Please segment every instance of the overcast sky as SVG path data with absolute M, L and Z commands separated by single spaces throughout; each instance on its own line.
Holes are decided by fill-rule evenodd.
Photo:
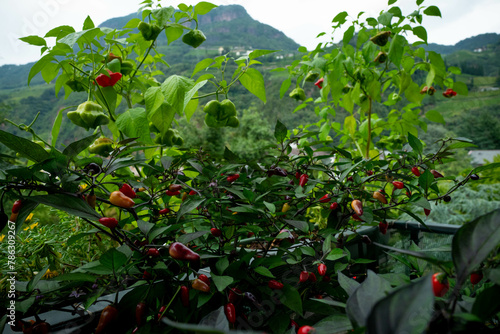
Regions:
M 141 0 L 88 0 L 84 1 L 66 0 L 0 0 L 0 46 L 0 64 L 24 64 L 38 59 L 40 48 L 28 45 L 18 40 L 19 37 L 34 35 L 42 36 L 51 29 L 60 25 L 70 25 L 80 31 L 85 19 L 88 14 L 97 25 L 110 18 L 124 16 L 137 11 Z M 312 49 L 320 41 L 315 37 L 321 32 L 331 33 L 331 21 L 338 12 L 345 11 L 354 17 L 361 11 L 365 11 L 367 16 L 377 16 L 380 11 L 388 8 L 386 0 L 313 0 L 309 1 L 299 0 L 214 0 L 210 2 L 218 5 L 241 4 L 254 19 L 270 25 L 283 32 L 298 43 Z M 424 0 L 423 6 L 437 5 L 441 10 L 443 18 L 425 17 L 423 23 L 427 29 L 430 42 L 448 45 L 452 45 L 465 38 L 488 32 L 500 33 L 500 21 L 497 16 L 500 11 L 500 0 Z M 403 10 L 403 14 L 408 14 L 417 8 L 414 0 L 399 0 L 396 4 Z M 176 6 L 179 2 L 162 0 L 163 6 Z M 194 4 L 199 1 L 189 1 L 185 4 Z

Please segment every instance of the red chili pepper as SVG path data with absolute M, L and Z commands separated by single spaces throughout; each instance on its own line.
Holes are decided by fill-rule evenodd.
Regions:
M 95 80 L 99 86 L 104 87 L 114 86 L 122 77 L 122 74 L 118 72 L 112 72 L 109 70 L 107 70 L 109 74 L 109 76 L 103 73 L 97 76 Z
M 227 303 L 224 308 L 225 314 L 229 323 L 234 324 L 236 321 L 236 314 L 235 307 L 233 303 Z
M 338 208 L 338 204 L 337 202 L 333 202 L 330 206 L 329 209 L 332 210 L 336 210 Z
M 331 277 L 326 275 L 324 276 L 323 277 L 323 281 L 326 282 L 330 282 L 331 281 Z
M 241 300 L 243 294 L 241 290 L 237 288 L 234 288 L 229 290 L 228 299 L 229 302 L 235 304 L 233 303 L 237 303 L 240 299 Z
M 413 166 L 415 167 L 412 167 L 411 171 L 415 176 L 419 177 L 421 174 L 418 167 L 417 166 Z
M 296 331 L 297 330 L 299 329 L 299 326 L 292 318 L 290 321 L 290 327 L 294 327 Z
M 404 187 L 404 183 L 399 181 L 393 181 L 392 183 L 395 188 L 399 189 L 403 189 Z
M 308 180 L 308 175 L 306 174 L 302 174 L 300 177 L 299 182 L 299 186 L 303 187 L 307 184 Z
M 108 305 L 102 310 L 97 327 L 96 326 L 95 334 L 99 334 L 105 331 L 105 330 L 107 326 L 118 318 L 118 311 L 114 306 L 110 305 Z
M 388 223 L 384 221 L 385 222 L 379 222 L 379 229 L 381 233 L 385 235 L 387 232 L 388 227 Z
M 159 249 L 153 248 L 149 248 L 146 255 L 149 256 L 153 257 L 157 257 L 161 255 L 160 254 L 158 250 Z
M 197 195 L 197 192 L 193 190 L 192 189 L 189 193 L 189 195 Z
M 201 274 L 197 277 L 208 285 L 210 286 L 210 280 L 205 274 Z
M 432 276 L 432 280 L 433 292 L 436 297 L 442 297 L 446 294 L 449 289 L 449 283 L 444 273 L 436 273 Z
M 132 199 L 136 197 L 136 193 L 135 192 L 129 184 L 124 183 L 120 189 L 119 189 L 123 194 Z
M 316 331 L 313 327 L 309 326 L 303 326 L 301 327 L 300 327 L 297 333 L 298 334 L 312 334 L 316 333 Z
M 137 304 L 136 308 L 136 312 L 135 314 L 137 326 L 141 326 L 146 316 L 147 308 L 147 306 L 145 302 L 141 302 Z
M 323 295 L 319 294 L 318 294 L 314 296 L 316 297 L 314 298 L 319 299 L 323 299 Z
M 309 272 L 305 271 L 302 271 L 300 274 L 299 278 L 299 282 L 302 283 L 306 282 L 308 280 L 309 276 Z
M 269 288 L 273 289 L 280 290 L 284 287 L 284 285 L 276 280 L 270 280 L 268 283 Z
M 353 214 L 352 217 L 354 220 L 362 222 L 363 221 L 357 214 Z
M 168 208 L 163 208 L 165 209 L 161 209 L 159 212 L 160 215 L 164 215 L 170 212 L 170 209 Z
M 164 305 L 165 306 L 161 306 L 161 308 L 159 310 L 157 318 L 158 318 L 158 322 L 162 317 L 162 316 L 166 309 L 166 306 Z
M 22 201 L 20 200 L 16 200 L 13 205 L 12 209 L 12 213 L 15 214 L 19 213 L 19 212 L 21 209 L 22 205 Z
M 447 98 L 450 98 L 457 95 L 457 91 L 456 93 L 453 89 L 449 88 L 444 92 L 443 91 L 443 96 Z
M 318 272 L 320 276 L 322 276 L 326 275 L 327 270 L 327 266 L 324 264 L 322 263 L 318 265 Z
M 315 274 L 311 272 L 310 274 L 309 272 L 309 278 L 308 276 L 309 281 L 313 282 L 317 282 L 317 278 Z
M 152 275 L 147 271 L 145 270 L 143 273 L 143 274 L 142 278 L 148 280 L 152 279 Z
M 479 271 L 480 272 L 473 272 L 470 276 L 470 281 L 473 286 L 480 282 L 483 278 L 483 273 Z
M 103 217 L 99 219 L 99 223 L 100 223 L 105 226 L 112 229 L 117 227 L 118 226 L 118 222 L 117 219 L 110 217 Z
M 210 292 L 210 286 L 204 282 L 200 279 L 195 279 L 192 283 L 192 288 L 199 291 L 206 292 Z
M 320 89 L 322 89 L 324 80 L 324 78 L 321 78 L 315 82 L 314 85 L 315 85 Z
M 354 211 L 357 214 L 355 215 L 362 216 L 363 214 L 363 209 L 362 202 L 359 200 L 356 199 L 351 202 L 351 206 Z
M 431 212 L 431 210 L 427 209 L 424 208 L 424 212 L 426 216 L 429 216 Z
M 228 182 L 232 183 L 233 182 L 237 180 L 240 176 L 239 174 L 233 174 L 231 175 L 230 175 L 226 178 Z
M 183 244 L 179 242 L 175 242 L 170 245 L 169 249 L 169 253 L 172 258 L 180 260 L 193 261 L 198 261 L 200 260 L 200 256 L 196 253 L 194 252 Z
M 295 174 L 295 177 L 298 181 L 300 178 L 301 174 L 298 170 Z
M 222 231 L 217 228 L 211 228 L 211 234 L 215 237 L 220 237 L 222 235 Z
M 180 191 L 175 191 L 167 190 L 166 193 L 166 195 L 171 196 L 175 196 L 180 195 Z
M 319 202 L 322 203 L 327 203 L 331 201 L 331 198 L 329 194 L 328 194 L 324 195 L 324 196 L 320 198 Z
M 176 184 L 172 184 L 170 185 L 169 186 L 169 190 L 173 192 L 178 191 L 180 191 L 182 189 L 182 185 Z
M 184 307 L 188 307 L 189 305 L 189 290 L 187 286 L 181 286 L 181 300 Z
M 435 170 L 430 170 L 431 174 L 435 177 L 434 178 L 438 179 L 436 178 L 442 178 L 443 176 L 442 174 Z

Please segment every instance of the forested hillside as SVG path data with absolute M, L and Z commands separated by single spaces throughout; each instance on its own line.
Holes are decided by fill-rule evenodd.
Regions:
M 237 130 L 222 129 L 214 130 L 203 125 L 203 116 L 201 112 L 196 113 L 189 124 L 184 120 L 179 120 L 180 125 L 184 127 L 186 143 L 190 145 L 204 145 L 211 148 L 216 154 L 221 154 L 225 144 L 230 142 L 234 151 L 250 157 L 268 144 L 266 139 L 272 137 L 268 124 L 274 124 L 277 118 L 290 127 L 313 122 L 316 118 L 314 111 L 306 108 L 293 113 L 298 103 L 286 95 L 282 100 L 279 96 L 281 84 L 287 77 L 286 72 L 272 72 L 274 68 L 282 67 L 301 57 L 296 43 L 278 30 L 252 19 L 242 6 L 235 5 L 217 7 L 201 19 L 200 24 L 208 39 L 201 48 L 195 49 L 188 47 L 178 40 L 168 46 L 164 35 L 159 41 L 155 51 L 164 55 L 164 59 L 170 67 L 164 66 L 162 70 L 165 78 L 171 73 L 181 73 L 189 78 L 198 61 L 208 57 L 215 57 L 222 53 L 227 53 L 236 58 L 255 49 L 269 49 L 282 51 L 260 58 L 263 64 L 259 67 L 266 80 L 267 100 L 266 105 L 252 96 L 241 86 L 235 85 L 230 93 L 238 103 L 237 108 L 243 125 Z M 437 95 L 426 99 L 423 112 L 434 109 L 442 113 L 445 122 L 430 124 L 428 134 L 422 133 L 424 139 L 438 137 L 447 134 L 472 138 L 480 149 L 500 149 L 500 96 L 499 85 L 500 51 L 499 34 L 483 34 L 460 42 L 453 46 L 428 45 L 427 49 L 445 53 L 446 65 L 459 67 L 462 74 L 456 75 L 455 79 L 466 83 L 469 89 L 469 95 L 450 100 Z M 29 124 L 39 111 L 40 116 L 33 127 L 48 139 L 53 121 L 61 108 L 77 105 L 86 99 L 85 94 L 77 95 L 73 94 L 66 101 L 62 90 L 57 97 L 52 84 L 46 84 L 38 74 L 27 88 L 27 77 L 32 64 L 19 66 L 8 65 L 0 67 L 0 115 L 2 119 L 2 128 L 8 127 L 9 131 L 18 134 L 22 132 L 6 122 L 5 117 L 17 123 Z M 62 146 L 85 135 L 84 129 L 75 127 L 63 116 L 63 128 L 58 145 Z M 139 14 L 132 14 L 125 17 L 111 19 L 100 25 L 113 28 L 121 27 Z M 317 88 L 311 83 L 304 83 L 306 94 L 315 94 Z M 336 110 L 336 120 L 341 120 L 344 115 L 343 110 Z M 200 100 L 201 107 L 208 101 Z

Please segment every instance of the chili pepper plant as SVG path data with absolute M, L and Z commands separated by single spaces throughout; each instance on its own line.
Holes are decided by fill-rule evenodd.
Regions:
M 333 18 L 333 28 L 344 31 L 342 41 L 322 44 L 310 52 L 301 47 L 302 58 L 280 71 L 289 71 L 279 93 L 298 100 L 298 108 L 313 107 L 319 122 L 291 130 L 278 120 L 274 129 L 276 143 L 256 161 L 242 161 L 226 147 L 223 159 L 216 161 L 202 148 L 183 147 L 182 128 L 176 126 L 176 117 L 188 118 L 203 108 L 207 127 L 238 127 L 239 100 L 231 100 L 231 88 L 239 84 L 265 103 L 265 85 L 258 58 L 274 50 L 254 50 L 247 56 L 234 59 L 229 55 L 205 59 L 195 65 L 191 77 L 174 74 L 166 76 L 160 69 L 166 57 L 157 50 L 157 38 L 165 35 L 169 43 L 182 43 L 199 48 L 207 38 L 197 20 L 216 6 L 205 1 L 193 6 L 161 7 L 145 0 L 141 19 L 135 17 L 121 29 L 96 27 L 89 17 L 80 32 L 69 26 L 55 27 L 43 37 L 29 35 L 22 40 L 42 47 L 42 58 L 32 67 L 28 82 L 38 73 L 67 95 L 86 90 L 89 101 L 61 110 L 55 117 L 50 141 L 34 132 L 31 126 L 17 125 L 32 136 L 32 141 L 0 129 L 0 142 L 19 155 L 3 165 L 0 181 L 3 203 L 16 201 L 8 228 L 19 232 L 27 216 L 40 204 L 71 214 L 79 224 L 87 224 L 92 228 L 68 240 L 67 253 L 76 239 L 98 236 L 109 247 L 96 261 L 82 260 L 80 267 L 60 267 L 58 277 L 44 278 L 52 263 L 33 269 L 38 272 L 27 282 L 18 282 L 16 317 L 21 318 L 37 315 L 35 323 L 17 323 L 26 330 L 50 319 L 39 319 L 44 312 L 68 306 L 68 295 L 75 310 L 90 308 L 103 295 L 115 296 L 99 318 L 89 320 L 96 333 L 262 332 L 285 333 L 335 333 L 353 330 L 357 333 L 488 332 L 499 330 L 499 302 L 491 298 L 500 288 L 498 277 L 499 212 L 490 213 L 463 226 L 453 238 L 450 261 L 439 260 L 423 252 L 393 249 L 363 235 L 367 229 L 380 229 L 382 235 L 392 231 L 392 220 L 406 213 L 425 226 L 431 202 L 441 202 L 495 164 L 476 168 L 463 178 L 438 173 L 441 165 L 453 158 L 453 151 L 471 144 L 467 138 L 443 138 L 437 152 L 424 152 L 425 144 L 418 137 L 419 129 L 425 131 L 427 121 L 441 121 L 438 111 L 421 112 L 421 101 L 432 92 L 445 92 L 444 98 L 459 98 L 467 93 L 465 84 L 451 80 L 457 68 L 447 68 L 440 54 L 423 49 L 428 34 L 422 25 L 426 16 L 441 16 L 438 7 L 418 1 L 415 11 L 405 16 L 394 1 L 377 17 L 354 16 L 342 12 Z M 377 274 L 372 260 L 352 257 L 348 244 L 360 242 L 415 258 L 431 265 L 411 277 Z M 57 140 L 61 125 L 69 122 L 92 132 L 61 149 Z M 472 272 L 475 285 L 471 291 L 467 283 Z M 234 64 L 235 73 L 227 73 L 227 63 Z M 2 322 L 16 326 L 6 315 Z M 312 220 L 313 212 L 323 219 Z

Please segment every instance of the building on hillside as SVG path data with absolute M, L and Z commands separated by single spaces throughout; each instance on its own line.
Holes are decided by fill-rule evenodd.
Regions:
M 491 162 L 493 162 L 495 156 L 500 155 L 500 150 L 472 150 L 468 153 L 471 158 L 472 159 L 471 164 L 475 167 L 483 165 L 486 161 Z

